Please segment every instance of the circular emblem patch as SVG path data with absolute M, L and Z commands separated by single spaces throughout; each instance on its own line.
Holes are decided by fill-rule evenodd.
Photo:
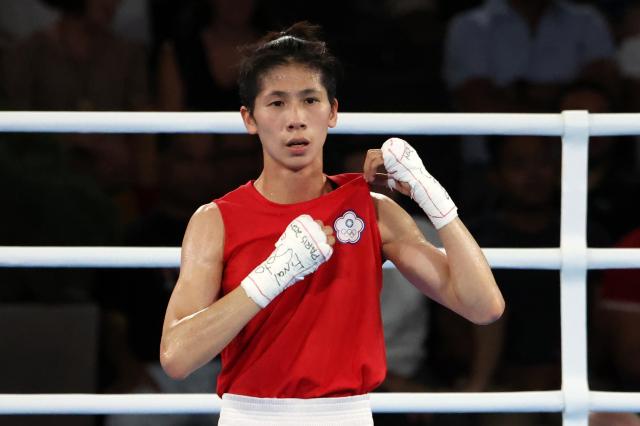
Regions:
M 352 210 L 347 211 L 341 216 L 335 220 L 334 227 L 336 238 L 342 243 L 347 243 L 354 244 L 358 242 L 365 227 L 363 220 L 356 215 Z

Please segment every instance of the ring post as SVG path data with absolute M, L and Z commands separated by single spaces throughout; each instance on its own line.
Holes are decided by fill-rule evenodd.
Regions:
M 562 370 L 562 389 L 565 401 L 565 409 L 563 413 L 563 426 L 588 426 L 589 404 L 589 396 L 587 358 L 586 284 L 587 256 L 586 235 L 589 115 L 587 111 L 564 111 L 562 115 L 564 120 L 564 132 L 562 138 L 562 160 L 561 233 L 560 244 L 562 261 L 560 269 Z

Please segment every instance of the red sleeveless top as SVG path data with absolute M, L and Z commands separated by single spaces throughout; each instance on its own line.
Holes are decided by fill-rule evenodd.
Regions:
M 218 378 L 217 394 L 231 393 L 256 397 L 287 398 L 311 398 L 351 396 L 370 392 L 383 381 L 386 371 L 383 330 L 380 312 L 380 293 L 382 284 L 381 261 L 381 243 L 374 206 L 367 184 L 360 173 L 327 177 L 339 186 L 333 191 L 313 200 L 292 204 L 276 204 L 263 197 L 250 182 L 215 201 L 221 213 L 225 228 L 224 267 L 222 279 L 222 295 L 234 290 L 246 276 L 274 250 L 274 244 L 291 220 L 305 213 L 334 227 L 336 238 L 333 256 L 314 273 L 287 289 L 256 315 L 229 344 L 222 352 L 222 370 Z

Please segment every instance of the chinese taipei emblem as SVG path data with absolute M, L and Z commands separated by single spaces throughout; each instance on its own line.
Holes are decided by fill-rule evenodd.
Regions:
M 336 238 L 342 243 L 347 243 L 354 244 L 358 242 L 365 227 L 364 221 L 356 215 L 352 210 L 347 211 L 341 216 L 335 220 L 334 227 Z

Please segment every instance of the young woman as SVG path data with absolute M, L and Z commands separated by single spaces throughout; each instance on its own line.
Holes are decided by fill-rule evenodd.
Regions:
M 183 378 L 221 352 L 223 366 L 217 386 L 223 401 L 220 424 L 373 424 L 367 395 L 383 380 L 386 369 L 382 326 L 380 316 L 381 263 L 388 258 L 423 293 L 476 323 L 488 323 L 500 317 L 505 305 L 482 252 L 457 216 L 457 209 L 442 187 L 426 171 L 415 151 L 403 139 L 389 139 L 380 150 L 368 151 L 363 173 L 328 176 L 323 173 L 323 148 L 329 128 L 337 123 L 336 61 L 316 35 L 316 28 L 302 22 L 280 33 L 271 33 L 248 50 L 240 75 L 241 116 L 249 133 L 258 135 L 262 145 L 264 166 L 259 178 L 196 210 L 184 236 L 180 276 L 167 309 L 161 347 L 161 361 L 168 375 Z M 389 184 L 416 200 L 439 230 L 446 256 L 426 241 L 409 215 L 392 200 L 368 190 L 378 168 L 384 166 Z

